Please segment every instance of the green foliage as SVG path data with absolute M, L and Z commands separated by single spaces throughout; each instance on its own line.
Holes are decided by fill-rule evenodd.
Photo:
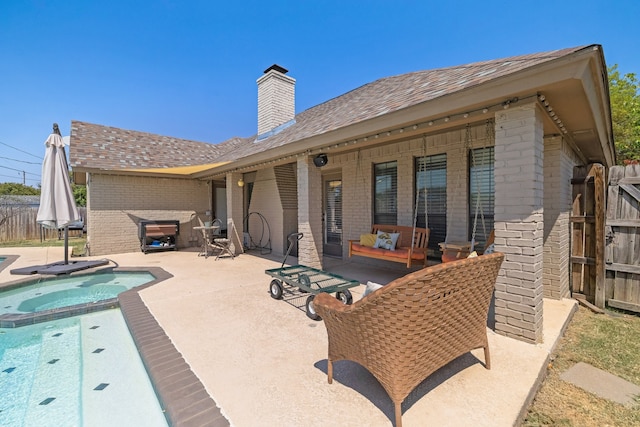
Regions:
M 41 190 L 29 186 L 18 183 L 0 183 L 0 195 L 39 195 Z
M 640 160 L 640 83 L 633 72 L 621 76 L 617 64 L 608 69 L 613 132 L 616 148 L 618 162 L 622 164 L 627 160 Z
M 72 184 L 72 189 L 75 201 L 77 206 L 81 207 L 85 207 L 86 205 L 86 186 L 82 185 Z

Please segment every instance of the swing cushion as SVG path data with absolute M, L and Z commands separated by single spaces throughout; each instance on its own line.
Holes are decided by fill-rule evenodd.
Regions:
M 386 249 L 379 247 L 363 245 L 360 240 L 349 240 L 349 258 L 355 255 L 366 257 L 404 263 L 410 268 L 414 261 L 418 261 L 424 266 L 426 266 L 426 251 L 429 234 L 429 230 L 425 228 L 413 228 L 413 226 L 405 226 L 382 224 L 373 224 L 371 233 L 375 236 L 377 241 L 378 234 L 384 233 L 390 236 L 395 234 L 394 250 Z M 412 238 L 414 242 L 412 245 Z
M 376 243 L 377 235 L 375 234 L 362 234 L 360 237 L 360 245 L 370 247 L 374 247 L 375 243 Z
M 378 248 L 390 250 L 394 251 L 396 249 L 396 245 L 399 237 L 400 237 L 400 233 L 391 233 L 379 230 L 377 233 L 377 238 L 375 243 L 373 247 Z

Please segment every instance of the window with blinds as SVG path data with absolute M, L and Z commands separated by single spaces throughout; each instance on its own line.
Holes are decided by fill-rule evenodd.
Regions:
M 397 224 L 397 162 L 393 161 L 374 165 L 374 224 Z
M 486 240 L 494 226 L 495 187 L 494 186 L 494 147 L 489 147 L 470 150 L 469 155 L 470 156 L 469 163 L 470 167 L 469 174 L 469 241 L 473 236 L 474 223 L 475 225 L 475 248 L 481 250 L 485 245 Z
M 415 163 L 415 178 L 418 206 L 416 224 L 419 227 L 426 227 L 430 229 L 430 233 L 428 247 L 435 251 L 439 250 L 438 242 L 444 242 L 446 238 L 447 220 L 447 159 L 446 154 L 435 155 L 416 158 Z

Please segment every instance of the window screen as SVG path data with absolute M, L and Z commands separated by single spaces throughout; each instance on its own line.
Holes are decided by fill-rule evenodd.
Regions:
M 469 241 L 473 236 L 474 221 L 476 225 L 475 241 L 476 243 L 475 248 L 480 249 L 484 248 L 485 242 L 494 226 L 495 187 L 494 186 L 494 147 L 476 149 L 470 150 L 469 157 L 470 155 L 469 163 L 470 167 L 469 176 Z
M 446 154 L 436 155 L 416 158 L 415 164 L 416 178 L 415 176 L 416 190 L 418 193 L 418 202 L 417 219 L 416 223 L 418 227 L 429 227 L 430 233 L 428 247 L 438 252 L 439 248 L 438 243 L 444 242 L 446 238 L 447 216 L 447 161 Z M 425 219 L 425 208 L 426 207 L 427 216 Z
M 374 223 L 379 224 L 397 224 L 397 162 L 393 161 L 374 165 Z

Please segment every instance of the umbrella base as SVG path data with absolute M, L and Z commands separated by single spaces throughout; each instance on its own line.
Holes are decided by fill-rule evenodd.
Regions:
M 109 260 L 104 259 L 100 260 L 72 261 L 66 264 L 62 261 L 48 264 L 25 267 L 10 270 L 10 274 L 21 275 L 26 275 L 39 274 L 54 275 L 69 274 L 74 272 L 108 264 Z

